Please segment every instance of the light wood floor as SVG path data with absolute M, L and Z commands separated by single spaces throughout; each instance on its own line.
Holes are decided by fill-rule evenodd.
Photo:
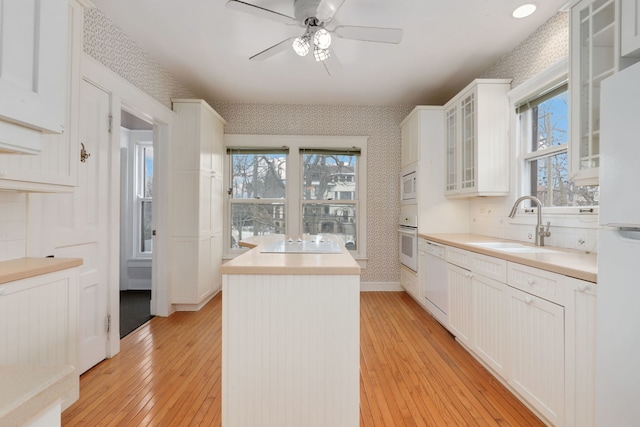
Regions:
M 361 426 L 543 426 L 541 422 L 454 341 L 452 336 L 438 324 L 405 293 L 361 293 Z M 219 295 L 199 312 L 178 312 L 167 318 L 156 317 L 121 341 L 121 354 L 103 362 L 80 377 L 80 400 L 63 413 L 62 426 L 220 426 L 221 390 L 221 296 Z

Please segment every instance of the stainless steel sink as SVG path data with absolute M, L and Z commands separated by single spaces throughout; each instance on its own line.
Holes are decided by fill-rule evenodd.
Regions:
M 469 245 L 490 249 L 506 252 L 517 253 L 555 253 L 559 251 L 542 247 L 525 245 L 520 243 L 512 242 L 470 242 Z

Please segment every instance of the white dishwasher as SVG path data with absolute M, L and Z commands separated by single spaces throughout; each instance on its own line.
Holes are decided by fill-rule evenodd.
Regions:
M 425 294 L 425 306 L 437 321 L 447 328 L 448 284 L 446 255 L 445 246 L 436 243 L 421 239 L 422 241 L 419 250 L 423 262 L 419 269 L 422 286 L 424 286 Z

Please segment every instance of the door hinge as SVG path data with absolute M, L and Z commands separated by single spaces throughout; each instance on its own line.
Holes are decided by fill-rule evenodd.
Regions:
M 107 333 L 110 333 L 111 331 L 111 316 L 109 313 L 107 316 Z
M 109 115 L 108 120 L 108 132 L 110 133 L 112 132 L 113 124 L 113 116 L 111 115 Z

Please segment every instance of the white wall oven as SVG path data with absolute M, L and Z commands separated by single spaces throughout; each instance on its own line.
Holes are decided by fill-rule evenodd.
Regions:
M 401 207 L 401 212 L 399 220 L 399 257 L 400 263 L 414 271 L 417 271 L 418 263 L 418 239 L 417 216 L 409 206 Z
M 417 169 L 415 165 L 414 165 L 403 168 L 401 174 L 401 203 L 406 204 L 416 203 L 417 185 Z

